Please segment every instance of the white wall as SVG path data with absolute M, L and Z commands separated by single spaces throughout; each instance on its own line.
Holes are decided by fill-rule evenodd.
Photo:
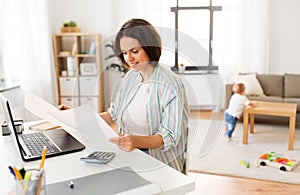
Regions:
M 127 15 L 130 13 L 137 13 L 134 9 L 134 4 L 138 1 L 134 0 L 78 0 L 48 0 L 50 21 L 52 33 L 58 33 L 64 22 L 72 20 L 76 21 L 82 32 L 93 32 L 102 34 L 104 40 L 113 37 L 115 33 L 123 23 L 135 15 Z M 271 0 L 270 7 L 270 46 L 269 73 L 277 74 L 290 73 L 300 73 L 300 52 L 298 48 L 300 44 L 300 0 Z M 114 85 L 106 83 L 106 94 L 105 98 L 106 106 L 108 106 L 110 99 L 110 94 Z M 107 56 L 104 49 L 104 57 Z M 108 78 L 107 82 L 113 80 Z
M 125 21 L 126 21 L 133 17 L 137 17 L 137 12 L 134 5 L 137 3 L 137 0 L 48 0 L 48 6 L 51 29 L 52 33 L 59 33 L 62 26 L 64 22 L 68 22 L 72 20 L 76 22 L 81 29 L 82 32 L 88 32 L 99 33 L 105 38 L 113 36 Z
M 270 73 L 278 74 L 287 73 L 300 73 L 300 52 L 299 48 L 300 44 L 300 0 L 271 0 L 270 7 L 271 15 L 270 19 L 271 23 L 270 36 Z
M 188 102 L 191 110 L 213 110 L 217 111 L 221 109 L 223 109 L 224 105 L 222 104 L 224 95 L 224 83 L 223 83 L 220 75 L 218 74 L 191 74 L 187 75 L 180 75 L 185 86 Z
M 49 11 L 49 16 L 51 25 L 51 29 L 52 33 L 59 33 L 62 26 L 64 22 L 68 22 L 72 20 L 76 22 L 79 27 L 80 27 L 82 32 L 89 32 L 100 33 L 104 35 L 110 34 L 112 26 L 112 23 L 110 15 L 111 11 L 111 5 L 110 1 L 106 0 L 83 0 L 85 1 L 79 0 L 52 0 L 48 1 Z

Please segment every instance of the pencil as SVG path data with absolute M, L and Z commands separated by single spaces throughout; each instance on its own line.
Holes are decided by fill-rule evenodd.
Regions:
M 46 156 L 46 146 L 44 146 L 42 153 L 42 158 L 40 164 L 40 169 L 44 168 L 44 163 Z
M 13 167 L 13 169 L 17 179 L 20 180 L 24 179 L 22 177 L 22 176 L 19 171 L 16 167 Z
M 36 193 L 36 195 L 40 195 L 41 188 L 42 184 L 43 174 L 44 174 L 44 170 L 43 167 L 40 171 L 38 178 L 38 185 Z

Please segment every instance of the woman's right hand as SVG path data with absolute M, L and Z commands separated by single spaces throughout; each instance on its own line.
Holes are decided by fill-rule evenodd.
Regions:
M 71 107 L 63 104 L 60 104 L 60 105 L 56 107 L 60 110 L 66 110 L 71 109 Z

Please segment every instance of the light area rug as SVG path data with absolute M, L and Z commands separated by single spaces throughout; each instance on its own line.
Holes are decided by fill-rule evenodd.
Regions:
M 285 157 L 300 160 L 300 129 L 295 129 L 294 150 L 288 150 L 288 135 L 289 131 L 288 126 L 275 126 L 271 125 L 255 124 L 254 129 L 254 134 L 249 134 L 248 140 L 248 144 L 242 144 L 243 128 L 243 123 L 238 123 L 233 134 L 233 141 L 229 143 L 224 135 L 224 126 L 222 121 L 206 120 L 191 120 L 190 125 L 188 161 L 189 161 L 188 168 L 189 172 L 198 172 L 241 177 L 286 183 L 296 184 L 300 184 L 300 164 L 291 172 L 285 172 L 278 169 L 266 166 L 258 166 L 258 159 L 263 153 L 275 152 L 281 154 Z M 240 164 L 240 160 L 248 160 L 250 167 L 246 168 L 244 165 Z M 211 149 L 206 145 L 212 145 Z

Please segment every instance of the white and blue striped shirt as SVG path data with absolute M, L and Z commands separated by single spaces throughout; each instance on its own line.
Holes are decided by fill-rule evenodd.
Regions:
M 148 82 L 149 84 L 149 94 L 146 106 L 146 114 L 148 125 L 148 130 L 147 128 L 148 135 L 161 134 L 164 144 L 163 148 L 155 149 L 149 149 L 149 154 L 170 166 L 180 171 L 183 169 L 184 157 L 184 153 L 186 149 L 188 128 L 189 109 L 184 87 L 180 78 L 171 71 L 164 68 L 158 64 L 155 69 L 151 78 Z M 113 120 L 116 122 L 119 134 L 128 134 L 129 132 L 125 128 L 122 119 L 122 115 L 125 109 L 132 100 L 142 83 L 142 78 L 139 72 L 135 72 L 130 69 L 122 79 L 117 95 L 108 110 Z

